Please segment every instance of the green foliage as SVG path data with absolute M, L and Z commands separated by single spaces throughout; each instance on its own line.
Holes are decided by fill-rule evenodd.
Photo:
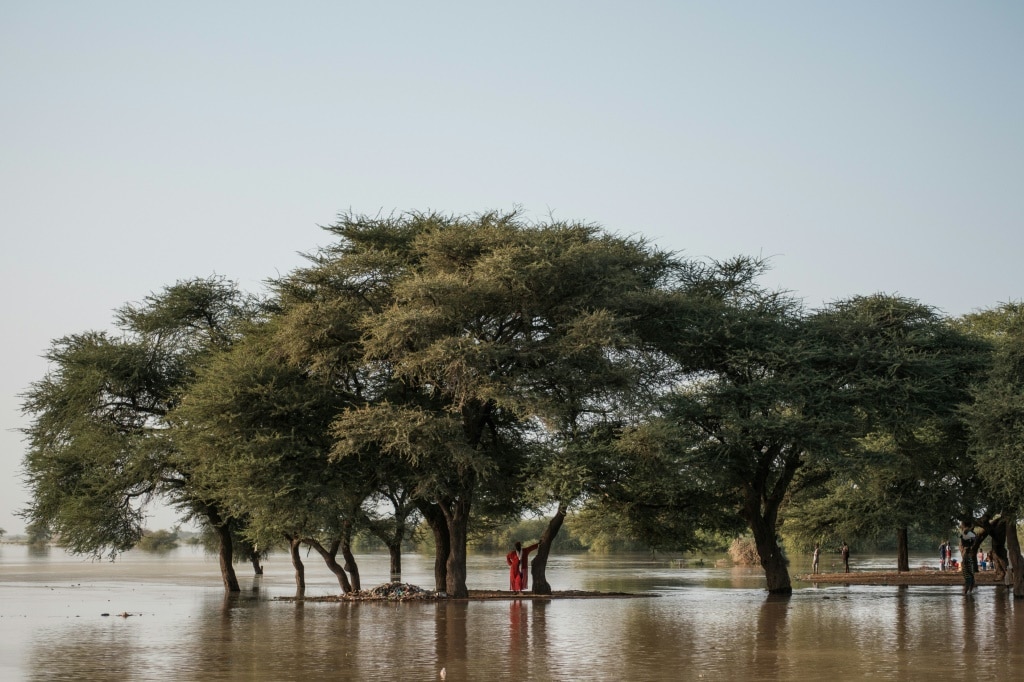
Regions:
M 927 306 L 893 295 L 858 296 L 809 313 L 790 295 L 761 288 L 762 260 L 695 263 L 589 225 L 569 222 L 528 223 L 514 212 L 461 216 L 416 213 L 380 218 L 345 215 L 327 230 L 337 241 L 309 257 L 309 265 L 273 282 L 274 301 L 260 302 L 219 278 L 181 282 L 117 311 L 117 333 L 87 332 L 55 340 L 47 355 L 51 370 L 23 395 L 29 445 L 24 468 L 33 499 L 23 514 L 41 538 L 54 531 L 72 551 L 112 556 L 134 545 L 160 546 L 172 538 L 143 533 L 144 510 L 155 497 L 169 498 L 186 515 L 245 536 L 239 554 L 280 543 L 282 536 L 351 540 L 360 548 L 431 542 L 418 514 L 445 518 L 456 555 L 470 545 L 493 552 L 543 534 L 546 509 L 570 510 L 554 551 L 631 549 L 686 550 L 721 548 L 745 528 L 752 534 L 740 543 L 776 568 L 769 589 L 789 588 L 779 536 L 793 549 L 847 539 L 885 544 L 897 527 L 934 539 L 962 514 L 1024 507 L 1024 308 L 1012 303 L 950 323 Z
M 72 552 L 112 556 L 133 546 L 142 538 L 146 506 L 158 495 L 166 496 L 190 512 L 208 510 L 199 492 L 190 486 L 189 472 L 181 467 L 166 418 L 206 354 L 226 346 L 237 332 L 237 314 L 255 314 L 256 305 L 219 277 L 178 283 L 138 304 L 125 305 L 116 316 L 122 335 L 89 332 L 57 339 L 46 354 L 51 370 L 24 394 L 23 410 L 31 419 L 25 431 L 29 445 L 24 461 L 25 478 L 33 497 L 22 515 L 31 523 L 41 524 L 55 532 Z
M 341 510 L 357 504 L 343 498 L 347 469 L 328 460 L 330 421 L 344 403 L 344 396 L 322 378 L 310 375 L 288 361 L 274 344 L 273 326 L 253 326 L 229 349 L 210 356 L 169 418 L 174 427 L 180 460 L 190 473 L 195 486 L 233 516 L 246 519 L 244 531 L 250 541 L 264 547 L 280 540 L 286 534 L 315 537 L 322 533 L 340 533 Z
M 541 517 L 520 520 L 511 524 L 507 524 L 471 534 L 470 546 L 477 550 L 509 552 L 517 540 L 527 545 L 539 539 L 548 526 L 549 519 Z M 575 518 L 569 515 L 560 533 L 556 536 L 552 545 L 552 551 L 558 553 L 585 551 L 588 547 L 575 532 Z
M 28 522 L 26 526 L 25 532 L 27 543 L 31 546 L 45 546 L 49 544 L 53 538 L 53 534 L 50 528 L 44 520 L 40 519 L 35 519 Z
M 657 381 L 658 362 L 638 330 L 682 276 L 677 261 L 642 242 L 609 235 L 593 226 L 576 223 L 526 224 L 517 214 L 491 213 L 468 217 L 418 213 L 382 219 L 345 215 L 330 230 L 340 241 L 317 254 L 310 265 L 277 282 L 282 318 L 279 345 L 294 363 L 351 391 L 355 399 L 333 420 L 331 458 L 338 462 L 360 461 L 362 470 L 385 469 L 418 499 L 443 507 L 458 557 L 473 507 L 476 516 L 512 516 L 553 503 L 570 504 L 584 496 L 591 472 L 584 433 L 596 423 L 634 418 L 626 412 L 640 405 L 638 386 Z
M 178 529 L 175 528 L 170 530 L 162 529 L 154 531 L 145 531 L 142 537 L 136 545 L 138 549 L 151 552 L 166 552 L 177 547 L 179 543 L 179 538 Z
M 994 345 L 993 366 L 985 382 L 975 389 L 973 404 L 965 408 L 964 412 L 972 437 L 971 453 L 975 467 L 988 495 L 988 505 L 993 512 L 1004 509 L 1018 516 L 1024 513 L 1024 303 L 1007 303 L 990 310 L 967 316 L 963 322 L 967 328 L 989 340 Z

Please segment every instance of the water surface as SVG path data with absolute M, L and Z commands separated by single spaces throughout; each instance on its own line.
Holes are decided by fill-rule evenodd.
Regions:
M 22 545 L 0 545 L 0 680 L 436 680 L 444 668 L 447 680 L 618 680 L 741 679 L 750 680 L 877 679 L 1021 679 L 1024 674 L 1024 605 L 1000 588 L 980 588 L 976 596 L 964 598 L 957 587 L 810 586 L 801 584 L 790 599 L 768 598 L 759 572 L 744 568 L 682 567 L 644 557 L 555 556 L 549 561 L 549 579 L 555 589 L 621 591 L 649 595 L 645 598 L 535 601 L 371 603 L 303 603 L 277 599 L 295 594 L 288 557 L 275 554 L 265 564 L 265 576 L 254 578 L 248 565 L 237 566 L 243 594 L 225 597 L 214 558 L 188 547 L 163 555 L 134 551 L 111 563 L 72 558 L 58 548 L 35 552 Z M 502 556 L 474 556 L 469 561 L 469 589 L 507 588 L 507 573 Z M 307 558 L 307 596 L 337 594 L 337 582 L 314 553 Z M 406 555 L 404 581 L 428 587 L 432 585 L 432 557 Z M 388 563 L 385 555 L 359 555 L 364 588 L 387 581 Z M 860 567 L 886 568 L 889 557 L 860 558 Z

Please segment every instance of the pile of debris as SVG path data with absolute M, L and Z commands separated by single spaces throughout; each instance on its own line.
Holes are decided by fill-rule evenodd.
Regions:
M 343 599 L 355 601 L 397 601 L 430 600 L 439 598 L 438 593 L 424 589 L 415 585 L 399 582 L 388 582 L 368 590 L 355 591 L 342 595 Z

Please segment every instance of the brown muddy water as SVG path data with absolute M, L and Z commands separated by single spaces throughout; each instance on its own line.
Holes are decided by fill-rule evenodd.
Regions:
M 967 599 L 954 587 L 813 586 L 799 583 L 789 599 L 768 599 L 759 572 L 741 568 L 679 567 L 644 556 L 555 556 L 549 562 L 549 579 L 556 590 L 627 591 L 646 598 L 530 601 L 366 603 L 304 603 L 275 599 L 295 595 L 287 556 L 274 554 L 265 564 L 265 575 L 256 579 L 247 565 L 238 566 L 243 593 L 225 598 L 214 558 L 186 546 L 165 555 L 131 552 L 114 563 L 83 560 L 55 547 L 35 552 L 22 545 L 0 544 L 0 680 L 439 680 L 443 669 L 446 680 L 849 680 L 1024 679 L 1024 605 L 1001 588 L 983 588 Z M 474 555 L 469 559 L 469 589 L 505 589 L 508 583 L 503 557 Z M 337 584 L 316 555 L 307 557 L 307 596 L 337 594 Z M 387 556 L 360 555 L 364 589 L 387 581 Z M 406 555 L 404 581 L 430 587 L 432 557 Z M 859 568 L 890 569 L 891 557 L 872 557 L 855 562 Z M 916 557 L 913 566 L 930 562 L 930 557 Z M 795 561 L 793 575 L 809 568 Z

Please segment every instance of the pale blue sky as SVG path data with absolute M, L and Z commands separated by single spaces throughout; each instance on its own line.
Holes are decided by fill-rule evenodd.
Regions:
M 1024 251 L 1024 4 L 1013 2 L 378 2 L 61 2 L 0 0 L 0 263 L 9 319 L 0 368 L 0 527 L 20 533 L 23 523 L 12 514 L 27 501 L 20 483 L 19 393 L 47 371 L 40 356 L 56 336 L 109 326 L 113 309 L 180 279 L 220 273 L 251 289 L 301 263 L 297 253 L 328 243 L 319 227 L 348 209 L 366 213 L 432 209 L 459 214 L 521 206 L 528 216 L 587 220 L 695 257 L 771 256 L 774 268 L 764 283 L 793 291 L 811 307 L 847 296 L 883 291 L 911 296 L 955 315 L 1023 296 L 1017 260 Z

